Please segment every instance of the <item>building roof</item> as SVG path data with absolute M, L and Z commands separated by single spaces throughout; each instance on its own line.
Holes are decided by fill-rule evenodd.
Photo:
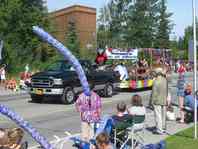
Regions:
M 80 5 L 73 5 L 68 7 L 55 11 L 50 13 L 51 18 L 52 17 L 55 17 L 66 14 L 73 12 L 83 12 L 87 13 L 96 14 L 96 8 L 86 6 Z

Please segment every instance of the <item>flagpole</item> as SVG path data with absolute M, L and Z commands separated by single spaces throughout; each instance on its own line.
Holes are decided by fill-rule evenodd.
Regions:
M 196 37 L 196 4 L 195 0 L 193 0 L 193 35 L 194 43 L 193 41 L 194 45 L 194 78 L 193 76 L 194 86 L 193 84 L 194 88 L 194 98 L 195 102 L 194 111 L 194 126 L 195 124 L 194 129 L 194 139 L 197 139 L 197 108 L 196 104 L 197 105 L 196 95 L 197 85 L 196 86 L 197 79 L 197 75 L 196 77 L 197 73 L 197 50 L 196 46 L 197 46 L 196 40 L 197 42 Z

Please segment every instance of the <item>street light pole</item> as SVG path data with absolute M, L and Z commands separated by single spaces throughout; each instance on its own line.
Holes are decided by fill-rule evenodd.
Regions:
M 194 111 L 195 114 L 194 115 L 194 139 L 197 139 L 197 101 L 196 96 L 197 84 L 196 86 L 197 79 L 196 74 L 197 76 L 197 50 L 196 45 L 197 47 L 196 40 L 197 42 L 196 37 L 196 4 L 195 0 L 193 0 L 193 31 L 194 47 L 194 78 L 193 76 L 194 80 L 194 98 L 195 102 Z

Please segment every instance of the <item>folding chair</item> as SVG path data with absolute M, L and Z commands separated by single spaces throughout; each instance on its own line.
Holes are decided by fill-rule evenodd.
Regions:
M 142 145 L 143 145 L 144 141 L 143 136 L 141 136 L 140 132 L 143 132 L 144 135 L 145 125 L 144 123 L 145 119 L 145 115 L 139 116 L 135 115 L 137 116 L 130 116 L 126 118 L 126 120 L 116 123 L 113 130 L 114 132 L 114 138 L 113 143 L 114 141 L 114 146 L 115 146 L 120 149 L 124 149 L 129 148 L 130 145 L 131 147 L 131 149 L 134 149 L 135 146 L 139 144 Z M 131 144 L 130 142 L 131 139 Z
M 127 129 L 131 127 L 133 122 L 133 116 L 129 115 L 127 115 L 124 120 L 115 122 L 114 124 L 113 131 L 113 136 L 111 136 L 111 139 L 114 144 L 114 146 L 115 146 L 120 149 L 122 149 L 126 148 L 128 141 L 128 131 Z
M 131 149 L 132 149 L 139 144 L 142 145 L 144 144 L 144 140 L 145 128 L 145 115 L 135 115 L 133 119 L 133 123 L 130 129 L 131 143 Z M 143 135 L 142 137 L 141 133 L 142 131 Z

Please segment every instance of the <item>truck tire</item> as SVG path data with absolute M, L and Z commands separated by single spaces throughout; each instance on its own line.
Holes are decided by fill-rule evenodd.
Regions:
M 34 103 L 42 103 L 43 99 L 43 97 L 35 95 L 31 95 L 31 101 Z
M 106 83 L 104 89 L 104 96 L 107 97 L 112 97 L 113 95 L 114 87 L 113 89 L 113 84 L 111 83 Z
M 73 89 L 69 87 L 67 88 L 65 88 L 63 92 L 63 94 L 61 98 L 62 103 L 65 104 L 70 104 L 74 103 L 75 99 L 75 94 Z

